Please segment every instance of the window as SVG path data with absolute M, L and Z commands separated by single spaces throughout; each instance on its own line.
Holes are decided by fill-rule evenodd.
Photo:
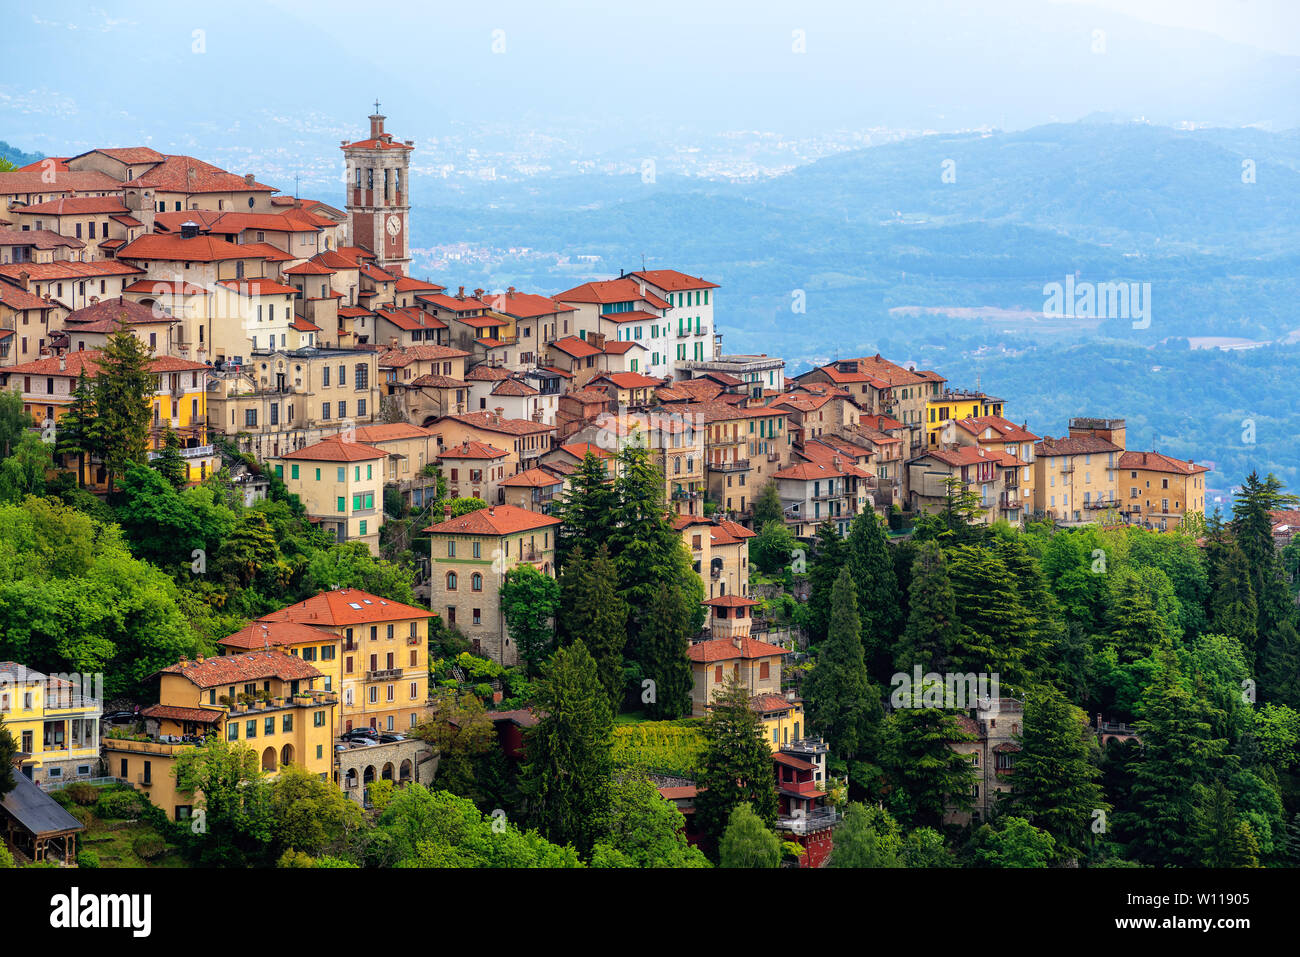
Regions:
M 475 607 L 472 611 L 473 620 L 473 624 L 477 625 L 481 625 L 481 609 Z
M 446 588 L 450 591 L 455 591 L 457 588 L 457 580 L 458 582 L 457 574 L 454 572 L 448 572 L 446 576 Z
M 325 711 L 315 711 L 313 717 L 313 725 L 316 727 L 323 727 L 325 724 Z
M 255 719 L 246 721 L 245 729 L 245 737 L 249 739 L 257 737 L 257 723 Z
M 264 726 L 263 733 L 267 736 L 273 736 L 275 732 L 275 723 L 274 716 L 269 716 L 264 719 Z
M 471 577 L 471 585 L 472 591 L 478 592 L 482 592 L 483 579 L 481 574 L 476 572 Z
M 233 741 L 238 740 L 238 724 L 235 722 L 230 722 L 227 727 L 228 736 L 228 740 Z
M 287 713 L 282 716 L 282 732 L 291 732 L 293 729 L 293 717 L 292 713 Z

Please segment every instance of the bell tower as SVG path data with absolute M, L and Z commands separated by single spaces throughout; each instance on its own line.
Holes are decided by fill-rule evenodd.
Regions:
M 353 142 L 343 141 L 341 145 L 345 160 L 345 188 L 349 243 L 363 247 L 374 253 L 381 269 L 407 276 L 409 269 L 409 164 L 415 141 L 397 142 L 384 129 L 385 116 L 381 114 L 376 100 L 374 113 L 369 116 L 369 138 Z

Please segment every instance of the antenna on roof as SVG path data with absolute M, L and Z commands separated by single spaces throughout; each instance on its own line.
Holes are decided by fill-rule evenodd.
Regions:
M 645 270 L 645 255 L 642 251 L 641 258 L 641 271 L 644 272 Z
M 299 198 L 300 177 L 299 174 L 295 173 L 295 199 Z

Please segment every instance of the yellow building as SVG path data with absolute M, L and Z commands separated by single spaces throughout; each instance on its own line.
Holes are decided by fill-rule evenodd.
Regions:
M 1004 401 L 979 392 L 948 390 L 927 398 L 925 404 L 925 418 L 926 448 L 932 448 L 958 441 L 952 429 L 946 429 L 949 422 L 955 420 L 977 418 L 988 416 L 1002 417 Z
M 144 733 L 112 732 L 103 739 L 104 760 L 110 774 L 133 785 L 173 820 L 188 818 L 198 795 L 175 776 L 177 758 L 212 735 L 240 743 L 259 753 L 261 770 L 274 774 L 283 766 L 295 765 L 329 780 L 333 767 L 337 697 L 313 687 L 322 674 L 313 665 L 283 651 L 272 649 L 178 662 L 156 673 L 160 680 L 159 703 L 143 710 Z
M 530 564 L 543 574 L 554 578 L 554 551 L 559 518 L 511 505 L 495 505 L 452 518 L 448 507 L 443 521 L 422 530 L 431 536 L 431 606 L 444 616 L 445 625 L 457 627 L 472 642 L 475 653 L 486 655 L 506 666 L 518 663 L 518 648 L 510 635 L 500 605 L 500 588 L 507 572 L 521 564 Z
M 1164 530 L 1177 525 L 1186 514 L 1194 513 L 1205 514 L 1205 474 L 1210 468 L 1154 452 L 1128 451 L 1119 457 L 1120 476 L 1118 483 L 1122 509 L 1129 521 Z
M 748 539 L 755 536 L 754 532 L 730 520 L 714 517 L 679 515 L 673 520 L 673 526 L 691 552 L 694 570 L 702 579 L 706 597 L 711 598 L 727 595 L 748 596 L 749 575 L 748 558 Z
M 1003 459 L 999 467 L 1002 487 L 998 489 L 998 516 L 1014 523 L 1019 522 L 1026 513 L 1034 510 L 1034 444 L 1039 438 L 1022 426 L 1018 426 L 1001 416 L 991 415 L 956 420 L 954 429 L 949 434 L 953 436 L 957 445 L 978 447 L 988 453 L 1002 453 Z
M 417 725 L 428 701 L 427 625 L 434 613 L 357 589 L 345 588 L 321 593 L 263 617 L 224 642 L 259 644 L 262 625 L 268 625 L 269 640 L 283 639 L 289 652 L 305 656 L 321 671 L 326 685 L 339 693 L 338 725 L 342 732 L 364 727 L 386 731 L 403 731 Z M 283 627 L 286 622 L 300 627 L 292 630 Z M 313 632 L 327 634 L 323 640 Z
M 703 604 L 711 610 L 710 639 L 694 643 L 688 650 L 694 678 L 692 696 L 692 716 L 705 715 L 720 690 L 734 677 L 746 687 L 751 697 L 781 694 L 781 664 L 787 649 L 750 638 L 752 608 L 758 604 L 755 600 L 737 595 L 728 595 L 706 600 Z
M 1098 520 L 1108 512 L 1118 512 L 1122 504 L 1117 495 L 1118 460 L 1125 450 L 1126 422 L 1122 419 L 1077 418 L 1070 420 L 1068 436 L 1058 438 L 1046 437 L 1035 444 L 1033 488 L 1036 512 L 1051 518 L 1061 524 L 1084 524 Z
M 18 771 L 39 785 L 96 777 L 99 773 L 99 728 L 102 711 L 101 692 L 97 686 L 87 687 L 82 676 L 47 675 L 11 661 L 0 661 L 0 714 L 18 746 Z
M 289 490 L 300 497 L 311 521 L 340 542 L 359 541 L 365 543 L 373 555 L 379 554 L 379 531 L 383 521 L 383 489 L 385 452 L 370 446 L 333 437 L 280 456 L 273 468 Z
M 208 369 L 204 364 L 168 356 L 158 356 L 150 360 L 148 370 L 157 377 L 157 385 L 152 395 L 146 396 L 152 411 L 149 459 L 157 458 L 169 430 L 178 436 L 189 483 L 201 482 L 220 468 L 220 456 L 208 441 L 207 400 Z M 24 408 L 38 426 L 51 421 L 57 424 L 72 403 L 79 377 L 84 373 L 88 380 L 98 377 L 102 351 L 85 349 L 9 367 L 0 372 L 0 384 L 23 395 Z M 83 483 L 93 488 L 102 487 L 108 481 L 104 464 L 87 460 Z M 75 460 L 69 457 L 68 467 L 75 465 Z

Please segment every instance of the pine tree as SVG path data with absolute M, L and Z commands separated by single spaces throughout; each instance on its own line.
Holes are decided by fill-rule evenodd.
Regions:
M 662 583 L 648 614 L 642 638 L 644 653 L 643 678 L 654 681 L 652 700 L 647 700 L 643 690 L 646 717 L 656 720 L 670 720 L 689 716 L 692 709 L 693 674 L 688 653 L 691 632 L 690 611 L 683 602 L 681 592 Z
M 861 754 L 873 738 L 873 719 L 880 714 L 879 695 L 868 676 L 862 645 L 854 582 L 846 566 L 841 571 L 832 592 L 830 622 L 827 638 L 819 647 L 815 665 L 805 680 L 804 693 L 810 727 L 815 728 L 826 740 L 831 752 L 838 759 L 849 760 Z
M 1165 646 L 1158 654 L 1158 671 L 1142 697 L 1142 718 L 1136 723 L 1143 743 L 1140 756 L 1134 763 L 1130 798 L 1133 810 L 1120 818 L 1133 855 L 1144 863 L 1171 866 L 1194 866 L 1197 853 L 1187 827 L 1195 818 L 1197 785 L 1207 782 L 1227 742 L 1211 738 L 1210 723 L 1187 687 L 1172 646 Z
M 1098 782 L 1101 773 L 1094 761 L 1098 747 L 1083 712 L 1069 703 L 1063 695 L 1048 686 L 1042 686 L 1026 698 L 1021 751 L 1016 757 L 1013 799 L 1016 814 L 1053 836 L 1062 857 L 1081 855 L 1087 842 L 1095 811 L 1110 811 Z
M 1200 866 L 1215 868 L 1258 867 L 1259 850 L 1258 843 L 1248 822 L 1238 814 L 1233 796 L 1225 783 L 1218 779 L 1213 785 L 1199 787 L 1199 798 L 1193 823 L 1194 838 Z
M 1283 621 L 1269 638 L 1265 647 L 1259 680 L 1261 695 L 1265 701 L 1284 704 L 1300 712 L 1300 634 L 1291 622 Z
M 1251 583 L 1257 605 L 1257 634 L 1261 639 L 1272 634 L 1282 621 L 1294 618 L 1295 609 L 1273 538 L 1271 512 L 1295 508 L 1300 502 L 1298 496 L 1283 492 L 1283 484 L 1271 472 L 1263 481 L 1253 471 L 1245 481 L 1233 504 L 1232 531 L 1250 567 Z
M 108 474 L 108 492 L 113 493 L 116 478 L 124 472 L 129 464 L 145 462 L 151 418 L 151 406 L 148 399 L 157 389 L 157 376 L 149 371 L 151 357 L 138 338 L 119 324 L 119 328 L 109 338 L 99 357 L 99 374 L 96 381 L 94 399 L 99 421 L 103 457 Z
M 613 526 L 615 494 L 606 460 L 589 451 L 569 479 L 567 492 L 557 506 L 556 514 L 561 520 L 556 543 L 556 567 L 562 569 L 575 548 L 581 547 L 588 554 L 607 541 Z
M 894 663 L 899 670 L 911 674 L 915 665 L 920 665 L 922 672 L 947 671 L 950 657 L 960 634 L 955 596 L 944 553 L 936 542 L 925 542 L 918 546 L 916 558 L 913 563 L 908 618 L 903 635 L 895 649 Z
M 972 740 L 972 736 L 962 729 L 957 715 L 935 708 L 899 708 L 892 712 L 885 724 L 882 751 L 882 760 L 889 785 L 888 808 L 896 819 L 910 828 L 926 826 L 940 828 L 945 811 L 969 809 L 975 774 L 968 758 L 950 747 L 951 743 Z
M 733 810 L 747 802 L 761 821 L 768 826 L 774 823 L 777 811 L 777 799 L 771 751 L 763 738 L 760 718 L 750 705 L 750 697 L 745 685 L 732 676 L 717 694 L 704 723 L 705 752 L 698 781 L 699 793 L 696 800 L 697 815 L 703 832 L 717 839 L 721 836 Z
M 78 488 L 84 483 L 86 459 L 102 453 L 101 425 L 98 419 L 95 401 L 95 387 L 86 375 L 83 367 L 73 392 L 71 403 L 57 423 L 55 452 L 60 455 L 76 455 L 78 464 L 77 473 Z
M 863 644 L 869 667 L 877 666 L 877 656 L 891 646 L 896 635 L 900 598 L 893 560 L 885 531 L 872 509 L 868 508 L 858 514 L 852 523 L 847 540 L 847 564 L 856 587 L 862 623 Z
M 832 590 L 847 557 L 847 547 L 833 524 L 828 519 L 817 527 L 810 557 L 808 574 L 811 588 L 807 604 L 808 616 L 807 628 L 810 639 L 814 644 L 824 639 L 827 633 Z
M 1252 583 L 1249 564 L 1242 549 L 1223 530 L 1216 530 L 1216 534 L 1207 545 L 1207 555 L 1211 592 L 1209 615 L 1210 625 L 1216 633 L 1230 635 L 1238 639 L 1247 650 L 1253 653 L 1257 645 L 1259 616 Z
M 175 489 L 179 490 L 185 486 L 187 479 L 187 467 L 181 452 L 180 440 L 176 433 L 169 426 L 165 432 L 163 448 L 157 459 L 153 461 L 153 466 L 168 482 Z
M 596 663 L 581 639 L 557 651 L 545 668 L 537 699 L 538 710 L 545 716 L 525 736 L 526 762 L 521 773 L 521 789 L 527 803 L 530 822 L 556 844 L 572 843 L 584 857 L 589 855 L 595 843 L 606 833 L 612 786 L 612 717 L 606 693 L 599 680 Z
M 958 608 L 963 609 L 958 638 L 952 650 L 950 665 L 953 671 L 998 674 L 1003 686 L 1013 689 L 1025 688 L 1035 683 L 1035 669 L 1045 654 L 1038 625 L 1022 600 L 1014 577 L 998 554 L 984 545 L 962 545 L 947 550 L 948 571 Z
M 620 710 L 625 695 L 624 653 L 627 637 L 626 627 L 628 608 L 619 594 L 616 574 L 606 546 L 602 543 L 587 560 L 581 545 L 571 555 L 560 579 L 560 606 L 563 610 L 556 622 L 562 626 L 562 642 L 568 643 L 581 638 L 596 662 L 601 684 L 605 689 L 613 714 Z

